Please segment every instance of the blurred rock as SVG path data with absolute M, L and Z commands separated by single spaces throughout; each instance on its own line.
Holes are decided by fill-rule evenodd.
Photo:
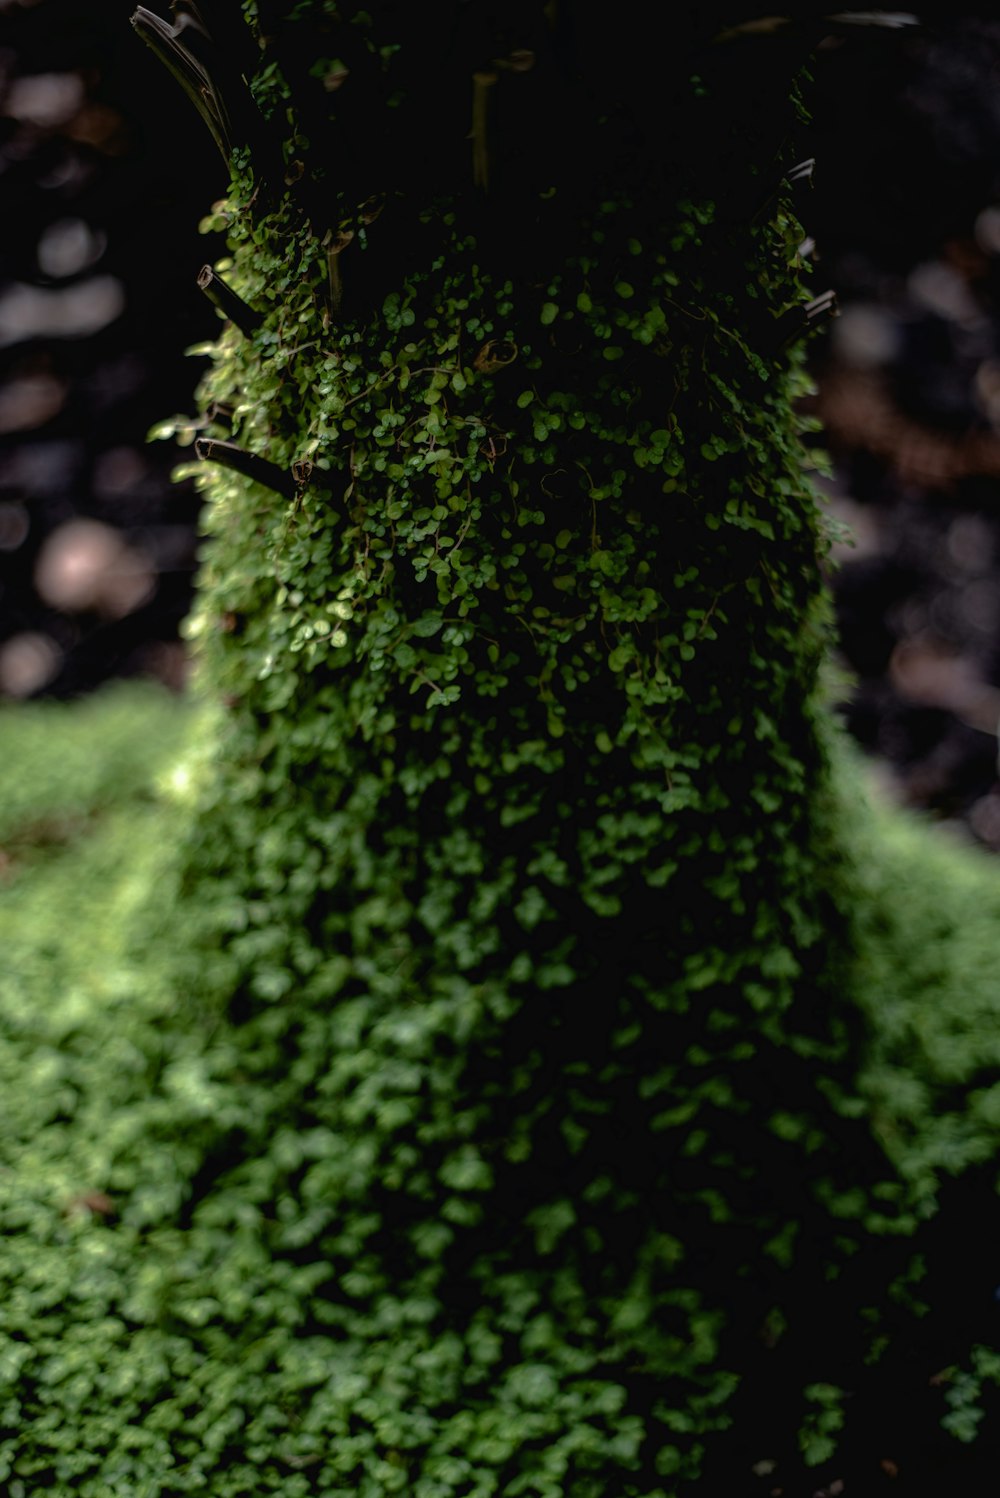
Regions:
M 975 220 L 974 231 L 976 241 L 984 252 L 993 256 L 1000 256 L 1000 206 L 990 205 L 982 210 Z
M 995 529 L 984 516 L 972 513 L 957 515 L 948 527 L 946 543 L 948 558 L 963 573 L 978 575 L 989 571 L 993 564 L 995 548 Z
M 53 608 L 70 613 L 93 611 L 112 619 L 122 618 L 148 600 L 155 589 L 155 575 L 148 558 L 125 544 L 120 534 L 108 526 L 93 520 L 78 519 L 63 525 L 50 534 L 40 551 L 35 570 L 35 584 L 41 598 Z
M 0 645 L 0 691 L 11 697 L 21 698 L 30 696 L 40 691 L 54 679 L 60 668 L 63 653 L 49 636 L 34 632 L 25 632 L 12 637 Z
M 900 338 L 897 324 L 887 310 L 874 304 L 856 303 L 842 307 L 840 317 L 832 324 L 831 335 L 837 356 L 847 365 L 860 369 L 878 368 L 891 362 L 899 352 Z
M 964 327 L 981 327 L 986 321 L 984 310 L 973 295 L 966 278 L 953 267 L 940 260 L 932 260 L 914 267 L 907 282 L 907 290 L 914 303 L 948 322 L 955 322 Z
M 47 373 L 23 375 L 0 388 L 0 434 L 34 430 L 44 425 L 62 410 L 66 395 L 66 384 Z
M 15 283 L 0 298 L 0 347 L 36 338 L 81 338 L 95 334 L 119 317 L 125 309 L 125 290 L 115 277 L 99 276 L 65 288 L 51 289 Z
M 50 224 L 44 231 L 38 243 L 37 256 L 39 267 L 44 275 L 56 279 L 72 277 L 89 268 L 99 260 L 106 246 L 106 236 L 92 229 L 84 220 L 77 218 L 64 218 Z
M 71 121 L 84 103 L 85 95 L 83 80 L 74 73 L 47 73 L 17 78 L 10 83 L 2 108 L 3 115 L 46 129 L 54 129 Z
M 43 497 L 71 491 L 85 456 L 84 444 L 78 440 L 50 440 L 24 442 L 12 447 L 8 452 L 0 454 L 0 489 L 18 491 L 18 496 Z
M 1000 690 L 981 680 L 974 661 L 951 648 L 945 643 L 929 635 L 901 641 L 894 651 L 890 663 L 890 678 L 897 691 L 911 702 L 952 712 L 969 726 L 982 732 L 995 734 L 1000 716 Z
M 974 834 L 982 843 L 996 851 L 1000 851 L 1000 794 L 995 790 L 974 802 L 968 816 L 969 824 Z
M 13 551 L 19 548 L 27 538 L 30 528 L 29 517 L 24 505 L 18 502 L 0 502 L 0 551 Z

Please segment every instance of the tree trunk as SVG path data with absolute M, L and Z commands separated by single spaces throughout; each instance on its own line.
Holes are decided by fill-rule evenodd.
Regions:
M 823 533 L 792 401 L 804 384 L 797 341 L 824 307 L 803 284 L 794 188 L 799 71 L 815 38 L 807 25 L 727 33 L 713 7 L 682 8 L 661 51 L 635 15 L 584 3 L 341 7 L 264 4 L 245 35 L 236 5 L 179 5 L 185 25 L 168 42 L 141 11 L 140 26 L 190 79 L 234 172 L 233 194 L 214 216 L 227 224 L 234 257 L 202 280 L 229 316 L 202 392 L 201 456 L 210 534 L 193 625 L 207 714 L 178 785 L 186 821 L 166 964 L 171 986 L 157 1076 L 134 1086 L 128 1138 L 107 1157 L 120 1226 L 89 1225 L 120 1279 L 96 1296 L 95 1365 L 125 1411 L 89 1454 L 77 1491 L 211 1492 L 664 1498 L 702 1479 L 718 1491 L 797 1436 L 808 1461 L 826 1459 L 871 1352 L 897 1336 L 911 1243 L 955 1136 L 930 1127 L 932 1066 L 915 1048 L 940 992 L 915 955 L 862 845 L 819 681 L 828 639 Z M 993 1013 L 980 996 L 979 1031 L 943 1079 L 959 1090 L 974 1072 Z M 990 1102 L 957 1147 L 963 1164 L 992 1150 Z M 37 1367 L 25 1383 L 33 1433 L 53 1403 Z

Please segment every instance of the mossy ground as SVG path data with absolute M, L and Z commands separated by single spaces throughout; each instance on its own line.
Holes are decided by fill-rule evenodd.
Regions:
M 10 710 L 2 716 L 5 882 L 0 901 L 4 969 L 0 992 L 0 1077 L 3 1089 L 2 1411 L 5 1490 L 17 1498 L 45 1489 L 58 1494 L 338 1494 L 667 1494 L 682 1490 L 692 1425 L 705 1441 L 741 1370 L 719 1366 L 720 1313 L 681 1289 L 687 1328 L 660 1380 L 668 1404 L 640 1412 L 625 1379 L 587 1352 L 602 1302 L 582 1299 L 577 1275 L 550 1254 L 569 1226 L 554 1209 L 537 1215 L 535 1269 L 481 1283 L 465 1329 L 443 1326 L 435 1263 L 460 1225 L 447 1217 L 422 1223 L 427 1284 L 391 1285 L 379 1286 L 357 1194 L 374 1191 L 365 1162 L 364 1107 L 341 1139 L 302 1096 L 303 1049 L 289 1048 L 290 1077 L 260 1081 L 249 1073 L 273 1065 L 266 1034 L 247 1047 L 246 1034 L 176 984 L 176 947 L 186 939 L 175 852 L 180 823 L 190 816 L 192 712 L 158 693 L 123 689 L 84 705 Z M 922 1217 L 946 1178 L 995 1157 L 997 1143 L 995 934 L 1000 894 L 993 865 L 885 809 L 858 815 L 856 871 L 865 894 L 853 974 L 868 1035 L 858 1094 Z M 997 1375 L 987 1336 L 961 1367 L 976 1332 L 976 1308 L 929 1339 L 947 1352 L 939 1409 L 964 1438 L 980 1423 L 981 1387 Z M 760 1456 L 799 1427 L 814 1460 L 832 1452 L 844 1414 L 840 1386 L 812 1376 L 804 1403 L 753 1435 Z M 676 1474 L 641 1478 L 645 1425 L 674 1429 Z M 681 1246 L 668 1238 L 660 1269 L 643 1252 L 618 1314 L 648 1310 L 649 1274 L 662 1274 Z M 357 1005 L 342 1014 L 343 1065 L 354 1067 L 379 1040 L 357 1031 Z M 478 1151 L 451 1155 L 451 1190 L 474 1201 Z M 838 1349 L 828 1348 L 799 1372 L 841 1370 Z M 901 1284 L 911 1263 L 905 1232 L 890 1248 Z M 337 1228 L 322 1203 L 333 1194 L 354 1218 Z M 422 1456 L 437 1426 L 453 1431 L 435 1457 Z M 300 1247 L 324 1232 L 331 1255 Z M 921 1298 L 921 1275 L 896 1300 Z M 365 1085 L 385 1088 L 377 1064 Z

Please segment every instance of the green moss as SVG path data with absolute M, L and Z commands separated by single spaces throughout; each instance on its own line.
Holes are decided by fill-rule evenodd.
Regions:
M 72 843 L 98 821 L 106 809 L 145 797 L 153 768 L 178 749 L 189 729 L 190 711 L 150 686 L 113 689 L 68 708 L 46 702 L 0 709 L 0 843 L 13 861 L 43 852 L 46 848 Z
M 912 1265 L 940 1175 L 992 1151 L 989 1088 L 953 1155 L 958 1105 L 938 1108 L 940 1086 L 976 1089 L 968 1034 L 937 1015 L 936 998 L 986 973 L 961 936 L 939 989 L 907 945 L 926 920 L 952 942 L 950 922 L 898 834 L 863 853 L 864 899 L 816 679 L 829 634 L 818 560 L 825 544 L 792 403 L 802 386 L 799 356 L 776 352 L 798 296 L 798 227 L 781 197 L 744 213 L 682 160 L 623 181 L 620 140 L 569 211 L 524 168 L 515 185 L 558 249 L 544 269 L 462 193 L 404 206 L 411 231 L 379 249 L 366 184 L 317 195 L 329 224 L 355 226 L 349 248 L 290 200 L 264 214 L 237 155 L 227 279 L 267 316 L 250 339 L 223 330 L 201 393 L 205 429 L 283 468 L 313 464 L 292 501 L 231 471 L 199 469 L 210 503 L 194 640 L 204 712 L 156 797 L 144 800 L 128 734 L 115 773 L 96 770 L 53 804 L 108 807 L 6 898 L 13 940 L 3 1008 L 14 1170 L 0 1176 L 5 1227 L 4 1478 L 11 1493 L 159 1493 L 661 1498 L 693 1490 L 743 1438 L 752 1388 L 780 1389 L 768 1416 L 819 1462 L 839 1438 L 852 1372 L 905 1329 L 920 1283 Z M 436 108 L 367 12 L 357 13 L 357 67 L 390 79 L 395 110 Z M 898 867 L 915 881 L 909 916 L 890 914 Z M 975 1401 L 959 1379 L 950 1412 L 968 1430 Z M 266 58 L 269 105 L 282 94 L 282 70 Z M 988 1026 L 987 999 L 962 1007 Z M 728 184 L 743 182 L 728 142 Z
M 996 982 L 996 933 L 1000 916 L 1000 884 L 994 860 L 978 850 L 954 844 L 910 819 L 880 808 L 856 835 L 863 899 L 858 904 L 857 994 L 871 1034 L 861 1086 L 871 1106 L 873 1126 L 891 1158 L 920 1195 L 933 1199 L 939 1178 L 995 1159 L 1000 1138 L 1000 1091 L 996 1082 L 1000 1060 L 1000 994 Z

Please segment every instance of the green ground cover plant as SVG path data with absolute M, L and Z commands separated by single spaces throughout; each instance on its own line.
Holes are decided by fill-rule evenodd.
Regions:
M 991 955 L 1000 888 L 991 866 L 869 808 L 823 697 L 830 617 L 820 570 L 826 542 L 795 398 L 805 386 L 796 340 L 815 312 L 791 190 L 809 29 L 731 30 L 713 7 L 679 11 L 669 60 L 635 45 L 642 21 L 612 37 L 597 7 L 442 5 L 434 29 L 415 8 L 259 4 L 216 3 L 136 23 L 193 90 L 233 173 L 210 222 L 228 230 L 227 309 L 195 419 L 165 424 L 196 442 L 208 505 L 199 604 L 189 629 L 200 667 L 197 712 L 144 695 L 0 718 L 20 757 L 2 817 L 10 852 L 1 906 L 4 1129 L 0 1460 L 8 1493 L 414 1498 L 668 1498 L 729 1479 L 789 1442 L 812 1465 L 833 1460 L 850 1430 L 855 1391 L 916 1358 L 957 1438 L 974 1436 L 1000 1372 L 974 1275 L 949 1289 L 938 1209 L 952 1179 L 991 1193 L 997 1122 L 997 1002 Z

